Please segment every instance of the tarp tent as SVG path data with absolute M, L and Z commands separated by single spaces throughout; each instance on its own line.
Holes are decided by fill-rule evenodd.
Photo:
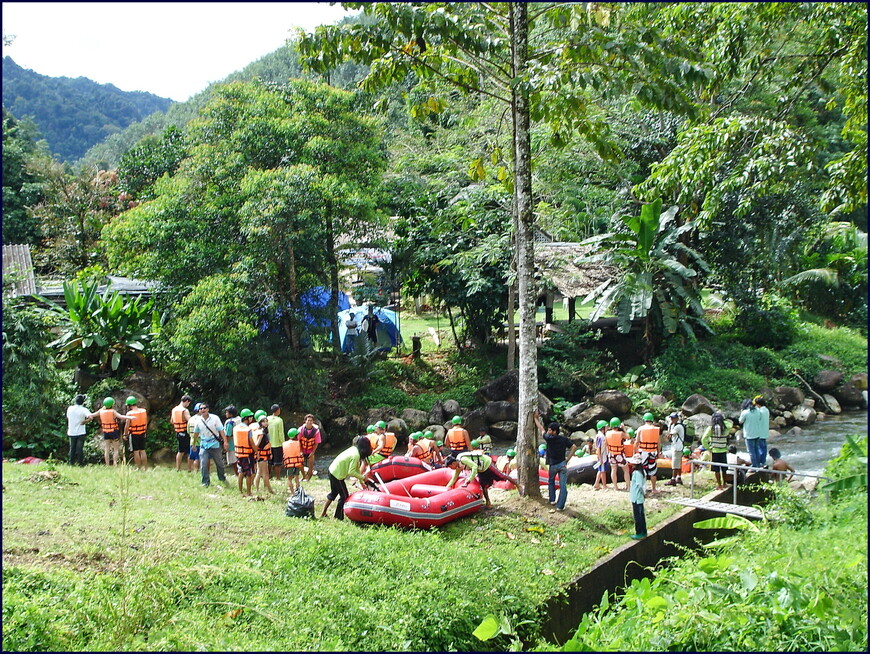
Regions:
M 396 313 L 392 310 L 381 307 L 373 307 L 372 312 L 377 319 L 374 331 L 376 337 L 375 348 L 389 350 L 402 342 L 399 326 L 399 319 Z M 346 324 L 352 314 L 358 326 L 358 339 L 371 338 L 365 331 L 366 324 L 365 319 L 368 315 L 369 305 L 364 305 L 338 312 L 339 324 L 339 334 L 340 342 L 344 345 L 346 341 L 347 328 Z
M 306 323 L 318 327 L 329 327 L 331 323 L 328 312 L 328 304 L 330 300 L 331 290 L 325 287 L 319 286 L 310 289 L 303 293 L 299 298 L 302 316 Z M 350 302 L 348 297 L 344 292 L 338 291 L 338 307 L 339 311 L 350 309 Z

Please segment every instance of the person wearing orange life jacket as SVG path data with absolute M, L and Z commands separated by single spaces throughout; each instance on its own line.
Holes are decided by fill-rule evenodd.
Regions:
M 292 492 L 296 489 L 300 488 L 300 479 L 303 466 L 304 458 L 302 454 L 301 445 L 298 440 L 298 429 L 294 427 L 289 429 L 287 433 L 287 440 L 282 444 L 283 466 L 286 472 L 288 490 Z
M 239 491 L 243 495 L 252 496 L 252 486 L 255 462 L 256 445 L 253 438 L 252 429 L 254 414 L 250 409 L 244 408 L 238 413 L 242 421 L 234 426 L 233 433 L 233 440 L 238 469 L 237 478 Z M 246 491 L 242 490 L 243 478 L 246 484 Z
M 445 439 L 445 443 L 453 455 L 457 455 L 461 453 L 471 451 L 471 440 L 467 431 L 461 426 L 462 418 L 458 415 L 453 417 L 451 421 L 453 425 L 447 432 Z
M 137 398 L 134 396 L 129 396 L 124 403 L 128 406 L 128 412 L 127 414 L 130 418 L 125 427 L 124 439 L 129 438 L 134 459 L 137 470 L 147 470 L 147 456 L 144 449 L 148 418 L 146 410 L 137 406 Z
M 387 423 L 382 420 L 373 425 L 374 431 L 368 432 L 366 437 L 370 444 L 373 452 L 363 460 L 363 467 L 364 471 L 369 467 L 383 460 L 392 453 L 392 449 L 395 445 L 395 435 L 386 431 Z M 393 437 L 391 438 L 392 446 L 388 446 L 388 435 Z
M 610 420 L 610 430 L 606 432 L 605 438 L 608 451 L 608 459 L 611 469 L 611 478 L 614 490 L 619 490 L 617 483 L 617 467 L 621 468 L 624 474 L 625 486 L 624 490 L 628 490 L 630 479 L 630 474 L 628 464 L 624 452 L 624 441 L 626 437 L 625 433 L 621 428 L 621 421 L 617 416 Z
M 640 465 L 643 469 L 646 477 L 650 479 L 651 493 L 656 493 L 657 467 L 657 459 L 659 454 L 660 440 L 660 428 L 654 424 L 654 417 L 652 413 L 648 412 L 643 415 L 644 424 L 637 429 L 635 441 L 635 452 L 639 457 Z
M 176 457 L 176 471 L 180 472 L 182 463 L 186 455 L 189 456 L 190 448 L 190 436 L 187 429 L 191 416 L 188 408 L 193 399 L 187 394 L 182 396 L 180 403 L 171 410 L 170 421 L 175 433 L 178 442 Z M 188 471 L 190 471 L 190 465 L 188 465 Z
M 259 419 L 258 424 L 259 429 L 254 436 L 255 442 L 257 449 L 257 471 L 255 476 L 254 485 L 259 498 L 259 493 L 260 481 L 263 481 L 265 489 L 271 494 L 275 493 L 271 486 L 269 478 L 269 469 L 273 459 L 271 443 L 269 432 L 269 421 L 264 411 L 263 414 Z
M 314 422 L 314 415 L 308 414 L 304 418 L 305 422 L 299 428 L 299 438 L 307 470 L 305 473 L 304 481 L 308 481 L 314 473 L 315 453 L 322 440 L 321 430 Z
M 118 459 L 120 438 L 121 432 L 118 425 L 118 420 L 131 420 L 129 415 L 121 414 L 113 408 L 115 403 L 114 399 L 110 397 L 106 397 L 103 401 L 103 408 L 96 412 L 99 417 L 104 440 L 104 456 L 106 466 L 110 465 L 109 451 L 111 450 L 113 455 L 111 465 L 117 465 Z

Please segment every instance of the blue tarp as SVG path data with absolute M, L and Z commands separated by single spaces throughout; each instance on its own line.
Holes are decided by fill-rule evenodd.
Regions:
M 328 327 L 332 324 L 326 312 L 330 299 L 331 293 L 330 289 L 320 286 L 309 289 L 300 296 L 301 314 L 306 323 L 318 327 Z M 338 296 L 338 307 L 339 311 L 345 310 L 350 308 L 350 303 L 348 297 L 345 293 L 339 291 Z
M 373 307 L 372 313 L 377 318 L 375 330 L 376 342 L 372 344 L 378 349 L 388 350 L 398 345 L 402 340 L 399 328 L 399 320 L 397 314 L 392 310 L 381 307 Z M 351 308 L 338 312 L 339 324 L 339 336 L 343 351 L 352 351 L 353 345 L 347 338 L 347 321 L 353 315 L 358 326 L 358 339 L 370 338 L 365 329 L 367 325 L 365 319 L 368 315 L 368 305 Z

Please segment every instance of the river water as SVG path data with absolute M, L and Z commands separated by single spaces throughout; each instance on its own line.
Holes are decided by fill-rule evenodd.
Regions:
M 799 436 L 782 436 L 768 440 L 768 450 L 772 447 L 778 448 L 783 458 L 798 472 L 811 475 L 821 475 L 828 461 L 838 455 L 847 435 L 857 435 L 866 434 L 868 430 L 868 411 L 847 411 L 839 415 L 830 415 L 803 429 Z M 332 449 L 329 454 L 317 455 L 315 468 L 322 479 L 327 477 L 327 468 L 338 452 Z M 494 442 L 492 454 L 501 455 L 515 444 L 504 442 Z M 745 451 L 745 443 L 739 441 L 738 450 Z M 396 453 L 405 454 L 402 449 Z

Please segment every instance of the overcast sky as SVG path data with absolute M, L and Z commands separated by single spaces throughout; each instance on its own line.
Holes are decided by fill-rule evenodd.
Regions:
M 180 2 L 79 3 L 7 2 L 2 3 L 2 28 L 4 37 L 15 37 L 11 45 L 3 47 L 3 56 L 10 56 L 19 66 L 47 76 L 86 77 L 99 83 L 110 83 L 125 91 L 144 91 L 183 102 L 213 82 L 218 81 L 282 46 L 296 25 L 310 31 L 317 25 L 334 23 L 347 14 L 340 6 L 327 3 L 239 2 L 184 3 Z

